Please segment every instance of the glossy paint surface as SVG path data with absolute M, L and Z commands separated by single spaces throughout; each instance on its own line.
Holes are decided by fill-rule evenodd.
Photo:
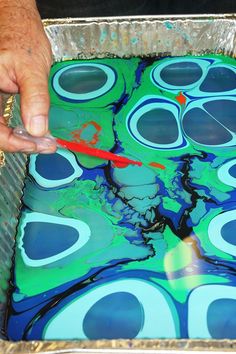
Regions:
M 126 166 L 61 149 L 54 155 L 31 155 L 24 194 L 24 203 L 18 228 L 13 291 L 7 325 L 8 337 L 13 340 L 52 339 L 148 338 L 236 338 L 236 154 L 236 71 L 235 60 L 222 56 L 210 56 L 154 59 L 105 59 L 56 63 L 52 69 L 50 80 L 51 105 L 50 116 L 50 128 L 53 135 L 59 138 L 112 152 L 142 162 L 142 166 L 130 165 Z

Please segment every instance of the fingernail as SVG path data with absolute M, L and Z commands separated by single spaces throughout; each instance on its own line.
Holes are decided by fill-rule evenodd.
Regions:
M 39 136 L 43 135 L 47 132 L 46 121 L 46 117 L 44 116 L 38 115 L 40 116 L 35 116 L 31 118 L 29 126 L 29 132 L 33 135 Z

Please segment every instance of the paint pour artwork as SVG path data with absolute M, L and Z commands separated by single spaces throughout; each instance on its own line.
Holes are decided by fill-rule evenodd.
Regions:
M 134 165 L 123 166 L 110 161 L 62 149 L 51 155 L 34 155 L 30 158 L 23 199 L 24 205 L 18 227 L 14 275 L 14 286 L 7 322 L 7 333 L 10 340 L 59 339 L 177 338 L 236 338 L 236 101 L 236 61 L 225 56 L 209 55 L 198 57 L 189 56 L 148 59 L 141 58 L 84 60 L 61 62 L 53 66 L 50 78 L 51 105 L 50 114 L 50 131 L 58 138 L 105 150 L 133 160 L 142 162 L 142 166 Z

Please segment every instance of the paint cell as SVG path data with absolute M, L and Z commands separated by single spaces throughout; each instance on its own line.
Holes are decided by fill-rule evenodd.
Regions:
M 220 145 L 228 143 L 232 140 L 232 135 L 220 124 L 210 115 L 205 111 L 199 108 L 193 108 L 187 112 L 184 116 L 183 121 L 183 128 L 186 135 L 194 141 L 200 144 L 209 145 Z
M 195 100 L 189 103 L 183 115 L 182 122 L 183 130 L 187 136 L 198 144 L 201 144 L 207 146 L 232 146 L 236 145 L 235 129 L 236 129 L 235 123 L 234 110 L 236 106 L 236 102 L 234 97 L 228 97 L 224 99 L 214 98 L 207 98 Z
M 24 229 L 23 246 L 28 257 L 35 260 L 51 257 L 55 255 L 64 251 L 72 246 L 79 238 L 79 234 L 77 230 L 65 225 L 61 225 L 59 228 L 57 224 L 52 224 L 44 222 L 34 222 L 32 223 L 28 223 Z
M 177 86 L 181 87 L 190 85 L 198 81 L 201 77 L 203 73 L 201 68 L 197 63 L 185 61 L 186 62 L 181 62 L 168 65 L 164 68 L 161 70 L 160 75 L 162 80 L 166 83 L 173 86 Z
M 175 338 L 178 331 L 178 321 L 176 317 L 176 312 L 171 299 L 162 289 L 153 284 L 139 279 L 128 278 L 126 279 L 105 283 L 92 289 L 66 306 L 55 316 L 50 321 L 47 325 L 44 335 L 44 339 L 52 338 L 56 339 L 61 337 L 63 332 L 63 336 L 68 339 L 76 338 L 89 339 L 114 338 L 119 338 L 119 335 L 123 335 L 128 338 L 151 338 L 155 336 L 165 338 Z M 62 328 L 61 323 L 68 323 L 67 328 Z M 74 312 L 78 315 L 68 322 Z M 98 322 L 100 329 L 94 327 L 98 327 Z M 148 299 L 145 295 L 148 294 Z
M 62 186 L 73 182 L 77 178 L 81 176 L 83 172 L 82 168 L 78 164 L 74 155 L 70 152 L 59 148 L 55 154 L 43 155 L 33 155 L 30 157 L 29 168 L 29 172 L 31 175 L 40 186 L 48 188 L 54 188 Z
M 21 234 L 18 245 L 21 251 L 22 258 L 26 265 L 33 267 L 38 267 L 50 264 L 70 255 L 85 245 L 88 241 L 91 234 L 89 226 L 82 221 L 65 218 L 34 212 L 29 212 L 24 214 L 24 217 L 19 226 Z
M 163 89 L 173 92 L 185 91 L 187 92 L 192 90 L 196 88 L 201 84 L 204 79 L 210 65 L 210 61 L 206 59 L 189 57 L 190 58 L 179 57 L 181 58 L 175 58 L 165 59 L 161 60 L 159 64 L 155 65 L 151 73 L 151 79 L 154 84 Z
M 104 297 L 92 306 L 85 316 L 83 323 L 83 329 L 86 336 L 90 339 L 96 339 L 105 338 L 103 339 L 135 338 L 143 326 L 143 309 L 137 298 L 132 294 L 124 292 L 117 292 Z
M 133 109 L 129 113 L 127 117 L 127 127 L 132 137 L 140 143 L 150 148 L 163 149 L 167 149 L 179 147 L 185 144 L 182 136 L 179 119 L 179 113 L 180 115 L 179 107 L 171 101 L 165 100 L 156 96 L 150 97 L 147 96 L 141 99 Z
M 178 138 L 178 128 L 175 117 L 174 117 L 173 113 L 164 109 L 154 109 L 142 115 L 139 119 L 137 123 L 137 129 L 140 135 L 146 140 L 152 143 L 157 144 L 171 144 L 175 142 Z
M 84 65 L 82 66 L 76 66 L 65 71 L 60 75 L 59 80 L 59 84 L 63 90 L 76 94 L 84 94 L 101 89 L 105 84 L 107 80 L 107 76 L 105 72 L 101 68 L 93 66 L 88 66 Z
M 189 336 L 192 338 L 202 338 L 223 339 L 227 338 L 234 339 L 235 335 L 236 324 L 234 315 L 236 311 L 236 289 L 232 286 L 227 286 L 217 285 L 212 285 L 202 286 L 196 289 L 190 294 L 188 306 L 188 318 Z
M 85 101 L 94 99 L 103 95 L 109 91 L 113 86 L 116 80 L 116 74 L 112 68 L 106 65 L 99 64 L 93 63 L 88 63 L 84 64 L 77 64 L 69 65 L 69 67 L 65 66 L 56 72 L 52 79 L 52 86 L 55 91 L 62 99 L 70 101 Z
M 56 154 L 46 155 L 38 155 L 36 161 L 35 166 L 36 172 L 40 175 L 45 179 L 52 180 L 65 179 L 72 175 L 75 172 L 72 166 L 68 160 L 63 156 L 59 154 L 55 153 Z
M 235 232 L 236 228 L 236 220 L 231 220 L 222 226 L 221 230 L 221 234 L 224 240 L 229 243 L 235 246 L 236 246 L 236 236 Z
M 210 223 L 208 228 L 208 232 L 209 238 L 212 244 L 219 249 L 223 251 L 232 255 L 236 256 L 236 247 L 235 236 L 236 214 L 236 210 L 232 210 L 222 213 L 221 213 L 213 218 Z
M 236 132 L 236 121 L 235 117 L 236 105 L 236 101 L 227 99 L 219 99 L 217 100 L 209 101 L 203 104 L 204 109 L 213 117 L 223 126 L 227 129 L 228 129 L 234 133 Z
M 236 164 L 232 166 L 229 168 L 229 173 L 232 177 L 236 179 Z
M 214 68 L 210 68 L 205 79 L 200 86 L 200 90 L 204 92 L 219 92 L 235 90 L 236 88 L 236 76 L 235 72 L 228 68 L 219 66 Z
M 214 301 L 211 303 L 208 309 L 207 315 L 209 332 L 210 332 L 212 338 L 217 339 L 226 339 L 224 338 L 235 339 L 236 323 L 236 299 L 227 299 L 222 298 Z M 222 317 L 222 313 L 224 314 Z

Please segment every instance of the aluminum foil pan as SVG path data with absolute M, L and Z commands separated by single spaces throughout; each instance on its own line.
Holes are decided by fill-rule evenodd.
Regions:
M 143 17 L 116 18 L 70 19 L 62 19 L 45 21 L 46 28 L 46 32 L 51 42 L 55 59 L 58 60 L 72 58 L 85 58 L 113 56 L 123 57 L 138 56 L 151 56 L 155 55 L 162 56 L 170 55 L 174 56 L 190 54 L 196 55 L 210 53 L 223 53 L 226 55 L 235 56 L 236 50 L 235 45 L 236 41 L 235 36 L 235 15 L 224 15 L 220 16 L 210 15 L 196 16 L 152 17 L 147 16 Z
M 51 43 L 55 61 L 79 58 L 150 56 L 182 56 L 188 54 L 199 55 L 209 53 L 220 53 L 234 57 L 236 53 L 236 15 L 225 15 L 180 16 L 104 18 L 66 19 L 44 20 L 45 29 Z M 5 339 L 2 332 L 0 343 L 0 353 L 17 353 L 21 354 L 38 353 L 125 353 L 129 352 L 138 353 L 146 352 L 151 353 L 157 352 L 162 353 L 198 352 L 209 351 L 222 353 L 226 351 L 236 352 L 236 341 L 224 340 L 126 340 L 67 342 L 63 341 L 57 342 L 10 342 Z M 0 293 L 0 326 L 4 320 L 4 311 L 7 305 L 7 294 L 14 247 L 15 230 L 18 218 L 26 165 L 26 156 L 19 154 L 3 155 L 0 151 L 0 162 L 4 166 L 0 168 Z M 7 107 L 5 95 L 0 102 L 5 108 L 5 117 L 8 122 L 11 116 L 12 101 L 8 101 Z M 19 109 L 15 108 L 11 125 L 17 125 L 20 119 Z

